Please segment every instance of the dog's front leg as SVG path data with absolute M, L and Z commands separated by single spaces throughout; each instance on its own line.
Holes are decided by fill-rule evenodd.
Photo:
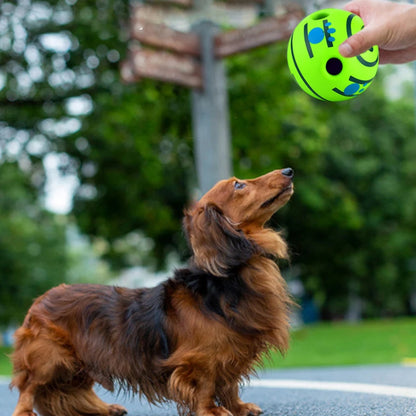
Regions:
M 171 398 L 177 402 L 178 410 L 179 414 L 188 414 L 191 412 L 198 416 L 233 416 L 233 414 L 223 407 L 215 404 L 215 375 L 210 372 L 208 368 L 201 368 L 200 364 L 193 363 L 189 362 L 178 366 L 171 375 L 169 383 L 169 387 Z
M 264 411 L 254 403 L 246 403 L 241 400 L 239 396 L 239 387 L 237 383 L 236 384 L 221 389 L 221 392 L 218 393 L 220 400 L 227 404 L 233 416 L 258 416 Z
M 33 410 L 34 404 L 34 397 L 37 386 L 36 384 L 29 384 L 25 389 L 21 391 L 17 405 L 15 410 L 12 416 L 36 416 L 36 414 Z

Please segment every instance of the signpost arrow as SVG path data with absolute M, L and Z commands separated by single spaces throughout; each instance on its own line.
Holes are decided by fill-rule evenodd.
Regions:
M 124 64 L 124 71 L 122 68 L 122 76 L 124 81 L 128 82 L 137 81 L 143 78 L 149 78 L 162 81 L 174 83 L 184 86 L 198 89 L 202 88 L 202 82 L 201 67 L 199 63 L 191 57 L 184 55 L 179 55 L 163 51 L 157 51 L 137 48 L 130 51 L 130 60 Z
M 164 24 L 159 23 L 155 23 L 140 17 L 136 13 L 136 18 L 132 21 L 131 38 L 136 39 L 144 44 L 163 49 L 167 49 L 179 53 L 195 55 L 200 55 L 199 38 L 195 33 L 187 33 L 175 30 L 170 28 Z
M 304 15 L 303 11 L 299 8 L 293 8 L 282 16 L 265 18 L 255 25 L 247 28 L 233 30 L 219 33 L 215 39 L 215 49 L 214 53 L 217 58 L 222 58 L 252 49 L 261 46 L 288 39 L 296 26 Z

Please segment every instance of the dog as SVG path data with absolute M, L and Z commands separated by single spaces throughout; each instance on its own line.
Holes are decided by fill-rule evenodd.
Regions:
M 120 416 L 128 413 L 122 406 L 105 404 L 94 392 L 93 387 L 96 382 L 111 391 L 118 389 L 143 396 L 152 404 L 175 401 L 180 415 L 213 416 L 257 416 L 263 411 L 255 404 L 243 402 L 239 397 L 239 387 L 252 374 L 268 350 L 273 347 L 283 353 L 288 349 L 289 335 L 288 316 L 292 301 L 275 259 L 287 258 L 287 246 L 281 235 L 265 225 L 272 215 L 289 200 L 293 192 L 293 170 L 287 167 L 250 180 L 231 179 L 220 181 L 197 202 L 184 213 L 184 230 L 192 252 L 188 267 L 176 270 L 173 277 L 153 288 L 135 289 L 87 284 L 61 285 L 50 290 L 35 300 L 15 336 L 15 348 L 12 358 L 14 373 L 11 386 L 19 388 L 20 394 L 13 416 L 36 416 L 35 409 L 43 416 Z

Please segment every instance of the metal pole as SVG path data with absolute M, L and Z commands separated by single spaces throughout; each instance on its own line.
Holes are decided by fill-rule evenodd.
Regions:
M 218 181 L 232 175 L 228 101 L 224 63 L 220 60 L 215 59 L 213 43 L 214 36 L 218 29 L 215 24 L 209 21 L 203 21 L 193 26 L 193 31 L 199 34 L 201 49 L 201 62 L 203 70 L 203 90 L 192 89 L 192 113 L 195 157 L 197 170 L 199 189 L 202 193 L 206 192 Z

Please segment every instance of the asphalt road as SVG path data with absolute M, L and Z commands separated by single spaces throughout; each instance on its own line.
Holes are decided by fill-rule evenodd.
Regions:
M 261 373 L 257 379 L 253 379 L 251 385 L 244 388 L 243 395 L 244 400 L 254 402 L 263 408 L 265 416 L 416 416 L 416 366 L 387 365 L 389 366 L 362 366 L 310 369 L 301 369 L 281 370 Z M 128 409 L 130 416 L 176 416 L 175 406 L 150 407 L 145 403 L 140 403 L 138 399 L 128 399 L 121 397 L 115 397 L 107 392 L 100 390 L 100 394 L 105 401 L 122 404 Z M 17 392 L 9 392 L 7 379 L 0 379 L 0 416 L 11 416 L 17 399 Z

